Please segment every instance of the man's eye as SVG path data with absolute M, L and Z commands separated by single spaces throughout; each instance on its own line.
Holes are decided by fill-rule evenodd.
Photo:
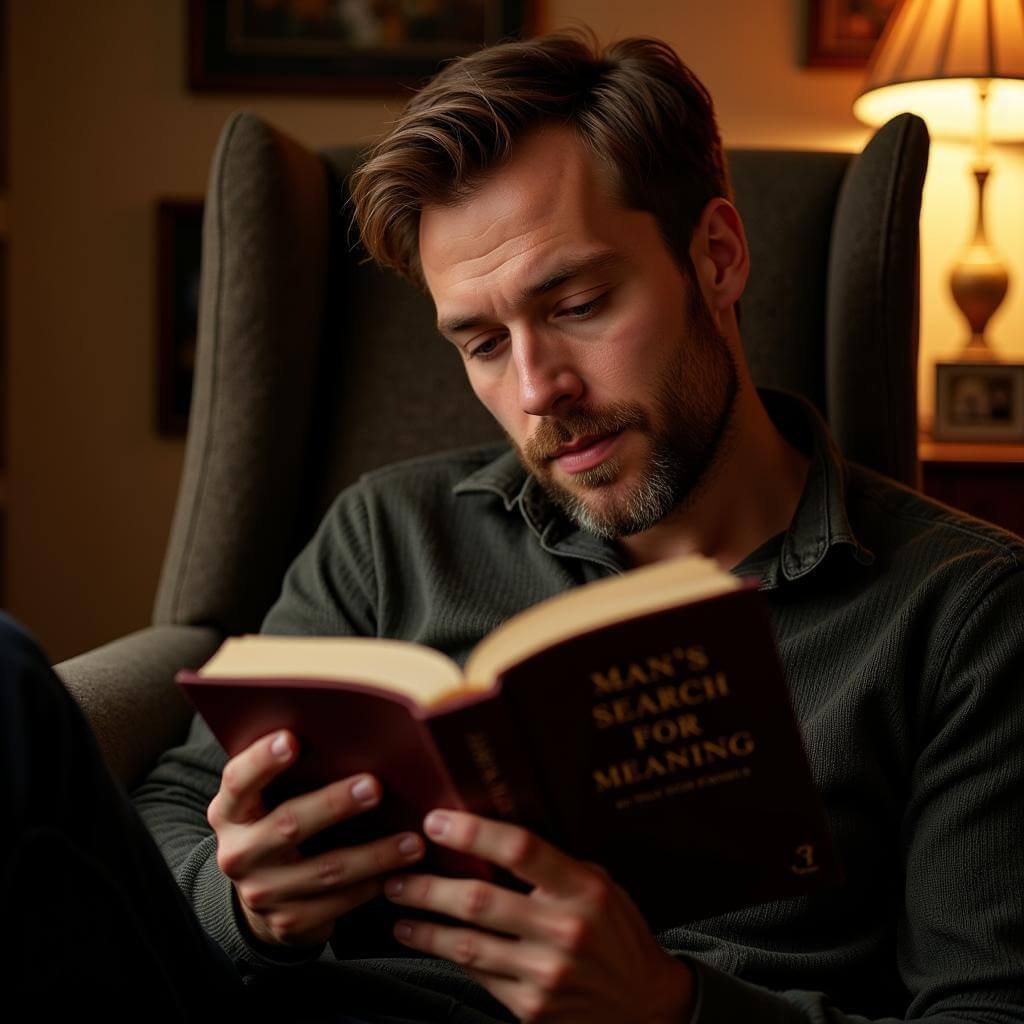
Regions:
M 468 359 L 477 359 L 486 360 L 493 357 L 496 353 L 502 339 L 500 336 L 493 336 L 486 339 L 478 345 L 468 350 L 467 355 Z
M 604 293 L 584 303 L 564 308 L 558 311 L 557 316 L 573 319 L 584 319 L 588 316 L 597 311 L 606 298 L 607 293 Z

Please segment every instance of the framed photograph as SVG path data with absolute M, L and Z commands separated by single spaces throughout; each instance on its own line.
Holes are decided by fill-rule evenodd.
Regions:
M 951 362 L 936 364 L 936 395 L 933 434 L 936 440 L 957 441 L 991 441 L 1024 442 L 1024 364 Z
M 506 38 L 530 35 L 532 0 L 189 0 L 189 85 L 193 90 L 330 93 L 392 93 L 421 85 L 444 61 Z
M 900 0 L 806 0 L 805 22 L 806 28 L 805 65 L 811 67 L 866 68 L 873 49 L 880 37 L 890 14 Z
M 164 199 L 157 202 L 157 430 L 162 436 L 183 437 L 186 433 L 190 408 L 197 339 L 202 235 L 203 201 L 198 199 L 180 200 Z

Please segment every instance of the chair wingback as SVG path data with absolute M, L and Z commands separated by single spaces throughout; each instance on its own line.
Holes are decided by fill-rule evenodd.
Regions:
M 233 115 L 222 133 L 213 161 L 205 204 L 196 368 L 183 475 L 154 609 L 154 624 L 212 625 L 227 633 L 255 628 L 278 591 L 281 577 L 297 545 L 298 500 L 309 469 L 305 457 L 313 414 L 312 399 L 319 370 L 327 285 L 331 183 L 322 159 L 249 114 Z

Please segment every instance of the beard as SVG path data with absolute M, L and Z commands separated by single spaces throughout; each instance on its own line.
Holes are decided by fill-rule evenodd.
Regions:
M 559 418 L 545 418 L 522 449 L 513 442 L 523 466 L 534 475 L 551 500 L 578 526 L 598 536 L 613 539 L 645 532 L 670 514 L 688 508 L 713 475 L 717 456 L 726 441 L 739 388 L 739 371 L 728 343 L 715 324 L 695 282 L 691 279 L 686 325 L 672 359 L 657 381 L 650 413 L 636 400 L 613 403 L 601 409 L 576 409 Z M 623 482 L 623 457 L 613 453 L 597 465 L 573 475 L 571 484 L 562 483 L 553 476 L 552 454 L 581 436 L 606 435 L 629 429 L 647 438 L 648 446 L 635 483 Z

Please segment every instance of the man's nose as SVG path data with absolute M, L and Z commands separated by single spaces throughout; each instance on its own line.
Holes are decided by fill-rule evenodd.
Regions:
M 514 358 L 518 375 L 521 407 L 527 414 L 541 416 L 563 412 L 575 405 L 584 392 L 584 382 L 564 344 L 558 340 L 545 338 L 541 332 L 521 334 L 513 343 Z

